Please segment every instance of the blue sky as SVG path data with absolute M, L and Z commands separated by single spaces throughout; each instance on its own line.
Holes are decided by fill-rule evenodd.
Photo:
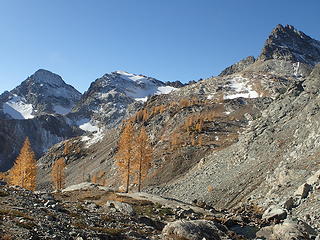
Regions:
M 0 0 L 0 92 L 12 89 L 38 69 L 43 68 L 61 75 L 66 82 L 73 85 L 82 92 L 88 88 L 91 82 L 105 73 L 120 70 L 148 75 L 163 81 L 173 81 L 178 80 L 185 82 L 219 74 L 224 68 L 249 55 L 257 56 L 270 32 L 278 23 L 292 25 L 316 39 L 320 39 L 320 0 L 299 1 L 295 0 L 270 0 L 266 1 L 248 0 L 84 0 Z

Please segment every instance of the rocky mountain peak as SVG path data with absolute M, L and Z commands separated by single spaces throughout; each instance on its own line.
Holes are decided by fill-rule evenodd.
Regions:
M 66 84 L 60 76 L 47 70 L 43 69 L 39 69 L 32 75 L 27 79 L 30 81 L 31 81 L 42 84 L 47 84 L 55 86 L 61 86 L 65 84 Z
M 29 119 L 39 115 L 56 113 L 59 114 L 64 114 L 69 113 L 76 103 L 81 97 L 81 93 L 76 90 L 75 88 L 70 85 L 66 84 L 60 76 L 47 70 L 40 69 L 24 81 L 18 86 L 9 92 L 4 93 L 0 95 L 0 117 L 7 119 Z
M 260 60 L 264 60 L 275 59 L 284 60 L 292 62 L 298 62 L 307 64 L 313 66 L 320 62 L 320 42 L 308 36 L 302 32 L 289 25 L 284 26 L 279 23 L 273 30 L 267 40 L 259 57 Z

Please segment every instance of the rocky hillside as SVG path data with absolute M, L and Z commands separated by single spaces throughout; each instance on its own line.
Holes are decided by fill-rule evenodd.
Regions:
M 192 205 L 177 201 L 143 193 L 130 194 L 118 193 L 104 187 L 88 183 L 83 183 L 68 188 L 59 193 L 33 192 L 14 187 L 0 186 L 0 239 L 13 239 L 17 240 L 24 239 L 113 239 L 117 240 L 126 239 L 134 240 L 151 239 L 156 240 L 199 239 L 216 240 L 265 239 L 265 236 L 269 239 L 314 239 L 317 233 L 307 223 L 294 220 L 288 220 L 276 227 L 271 226 L 273 222 L 278 222 L 280 218 L 271 214 L 262 216 L 260 208 L 248 205 L 233 212 L 218 211 L 211 207 L 199 203 Z

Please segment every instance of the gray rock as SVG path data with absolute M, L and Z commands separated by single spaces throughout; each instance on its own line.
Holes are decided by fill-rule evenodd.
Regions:
M 226 235 L 220 230 L 218 228 L 215 223 L 211 221 L 201 220 L 187 221 L 183 221 L 179 220 L 179 221 L 172 222 L 167 224 L 162 231 L 162 235 L 164 240 L 186 239 L 187 240 L 202 240 L 204 239 L 209 240 L 213 240 L 228 239 Z
M 120 202 L 111 200 L 110 200 L 106 202 L 105 206 L 109 208 L 115 208 L 115 209 L 123 214 L 130 215 L 134 215 L 135 213 L 131 205 L 127 203 Z
M 294 199 L 291 197 L 290 198 L 286 200 L 283 204 L 283 206 L 286 210 L 290 210 L 294 207 L 296 206 Z
M 302 199 L 307 197 L 309 192 L 312 188 L 312 186 L 306 183 L 302 185 L 295 191 L 294 196 L 298 196 L 298 197 L 302 198 Z
M 317 235 L 316 231 L 307 224 L 303 222 L 299 222 L 287 219 L 281 224 L 279 224 L 272 226 L 265 227 L 258 231 L 256 235 L 257 237 L 270 240 L 277 240 L 282 239 L 280 240 L 305 239 L 314 239 Z
M 275 219 L 280 220 L 282 220 L 286 218 L 287 216 L 287 212 L 283 209 L 280 207 L 275 205 L 271 205 L 264 213 L 263 212 L 262 219 L 268 220 L 267 221 Z

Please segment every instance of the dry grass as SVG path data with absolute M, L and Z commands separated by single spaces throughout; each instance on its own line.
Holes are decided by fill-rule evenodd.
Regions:
M 29 220 L 34 220 L 30 215 L 23 212 L 11 209 L 0 209 L 0 217 L 1 215 L 3 216 L 20 217 L 22 217 Z
M 0 240 L 14 240 L 15 239 L 12 235 L 8 234 L 4 234 L 3 236 L 0 236 Z

